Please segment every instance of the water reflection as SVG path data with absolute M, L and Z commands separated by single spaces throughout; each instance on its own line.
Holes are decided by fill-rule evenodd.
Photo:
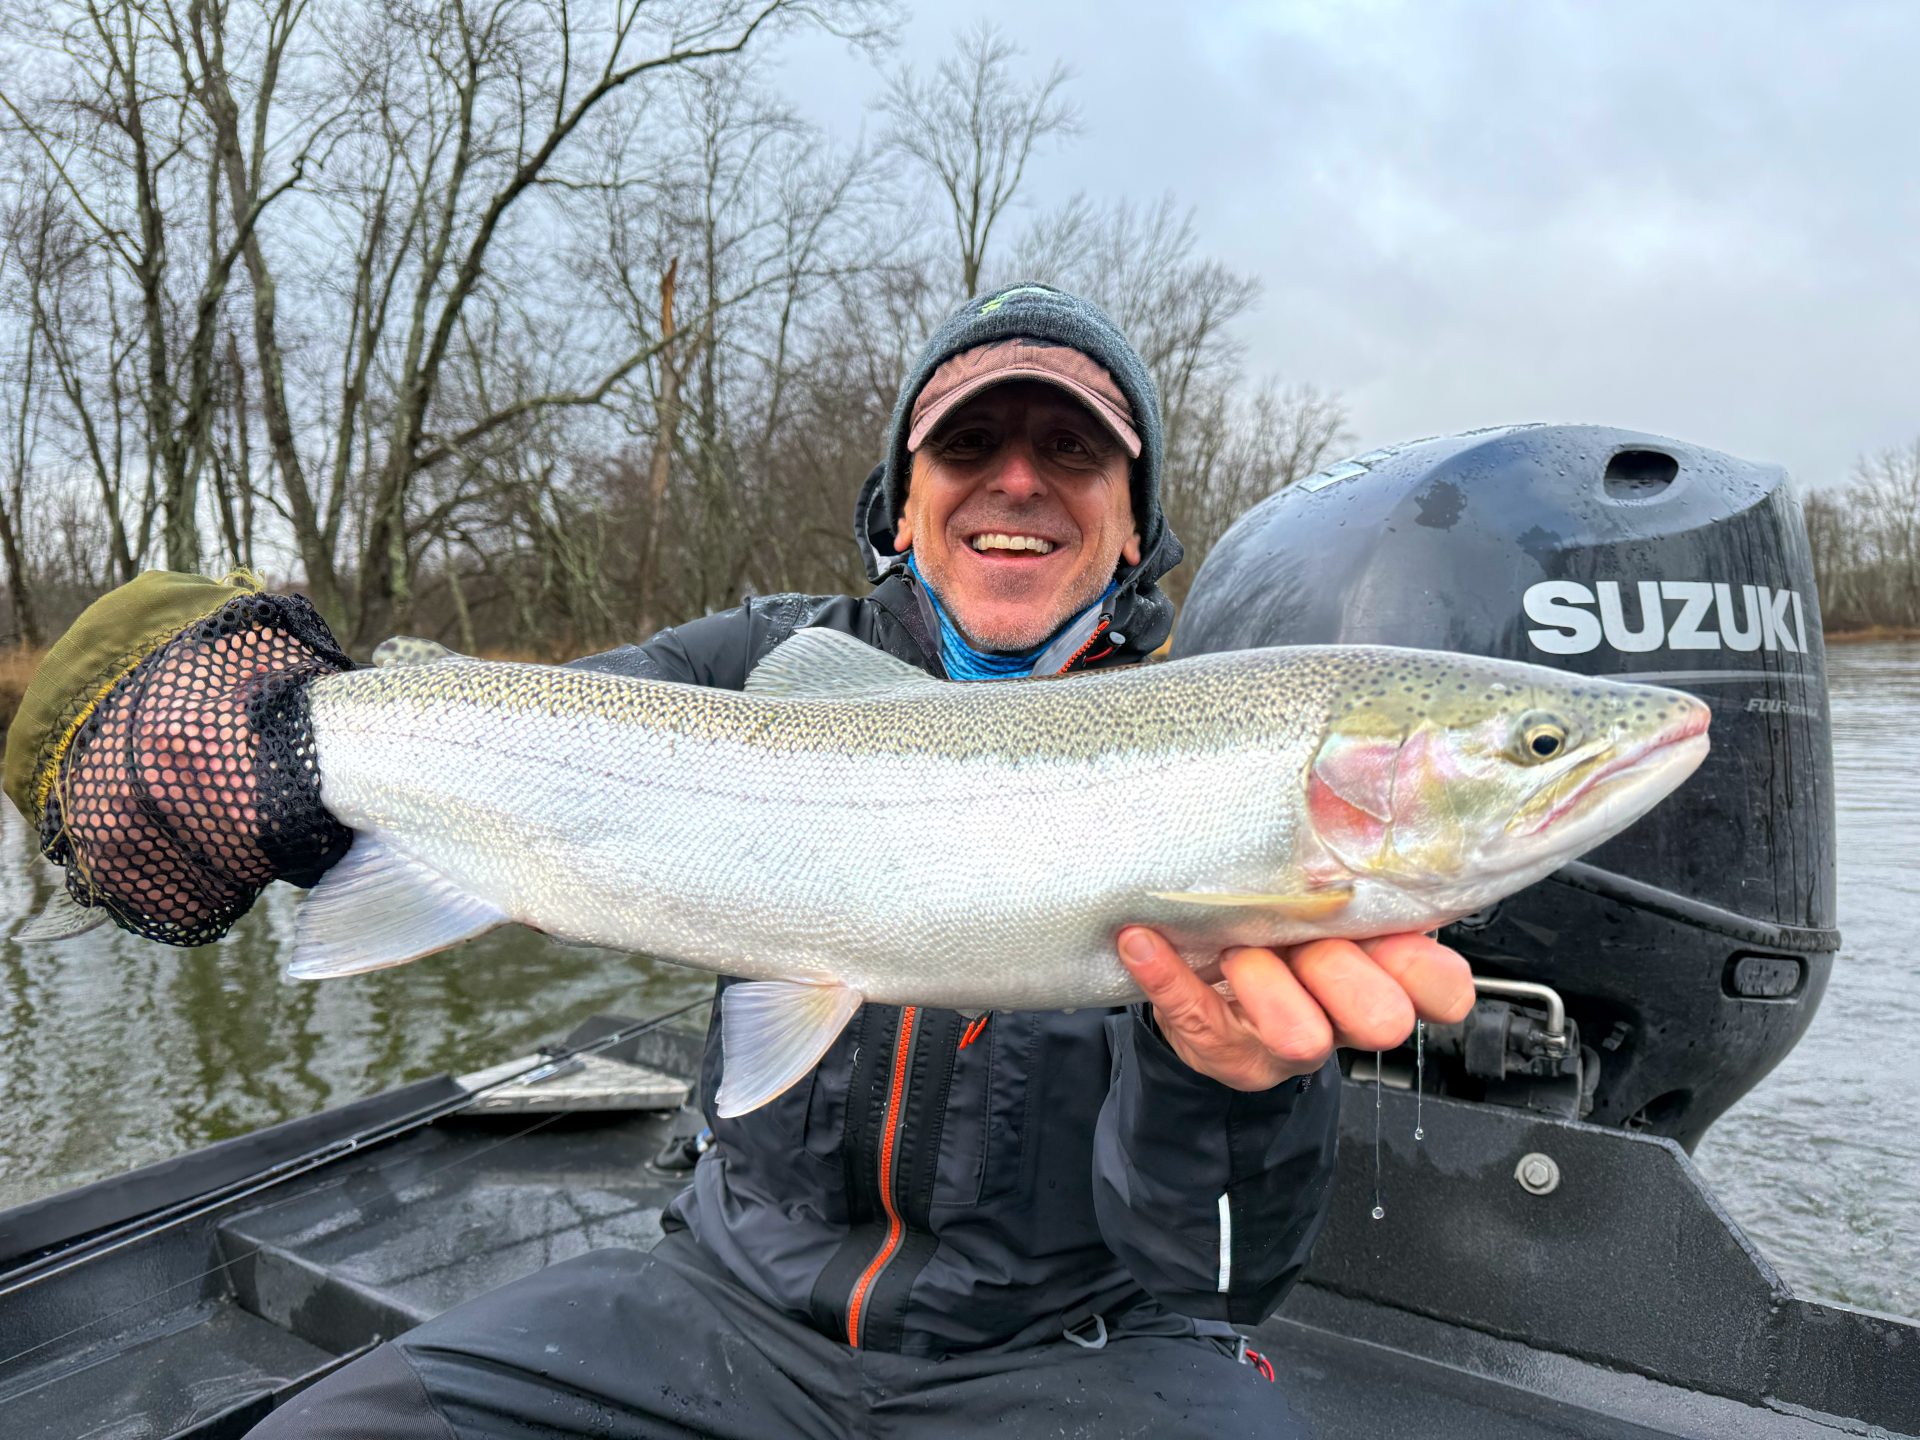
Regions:
M 0 947 L 0 1207 L 443 1070 L 460 1073 L 536 1047 L 595 1011 L 649 1014 L 706 994 L 707 976 L 618 954 L 557 945 L 512 929 L 408 966 L 314 985 L 283 982 L 277 973 L 290 937 L 293 894 L 280 888 L 218 944 L 179 952 L 104 930 L 55 947 Z M 1920 1055 L 1908 1040 L 1920 1024 L 1908 920 L 1920 907 L 1920 773 L 1910 746 L 1920 708 L 1920 644 L 1835 649 L 1830 655 L 1841 857 L 1840 918 L 1846 941 L 1823 1005 L 1801 1045 L 1711 1132 L 1695 1158 L 1730 1211 L 1800 1293 L 1902 1314 L 1920 1314 L 1920 1274 L 1900 1259 L 1920 1249 L 1920 1131 L 1913 1119 Z M 0 918 L 32 914 L 51 892 L 54 872 L 31 860 L 24 828 L 9 807 L 0 806 Z
M 0 1208 L 443 1070 L 459 1073 L 531 1050 L 594 1012 L 652 1014 L 708 993 L 710 976 L 611 952 L 561 945 L 513 928 L 411 965 L 323 983 L 287 983 L 278 974 L 291 940 L 292 892 L 278 886 L 220 943 L 188 950 L 167 949 L 105 928 L 53 947 L 0 944 Z M 0 845 L 0 917 L 32 915 L 52 892 L 56 872 L 33 859 L 24 826 L 6 806 Z

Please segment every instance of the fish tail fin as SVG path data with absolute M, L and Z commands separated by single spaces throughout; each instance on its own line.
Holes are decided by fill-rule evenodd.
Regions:
M 722 1077 L 716 1098 L 716 1112 L 721 1119 L 742 1115 L 776 1098 L 815 1066 L 863 1002 L 862 994 L 842 985 L 784 981 L 733 983 L 721 995 Z
M 331 978 L 397 965 L 447 948 L 508 922 L 510 917 L 490 903 L 470 895 L 431 868 L 395 850 L 377 836 L 357 834 L 347 855 L 330 869 L 301 904 L 295 918 L 295 947 L 285 975 L 291 979 Z
M 20 943 L 45 943 L 63 940 L 83 934 L 106 922 L 111 917 L 106 909 L 84 906 L 73 899 L 63 885 L 52 896 L 42 910 L 18 929 L 12 938 Z

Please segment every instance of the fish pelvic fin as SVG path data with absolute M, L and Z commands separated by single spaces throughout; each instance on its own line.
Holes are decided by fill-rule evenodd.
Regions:
M 1151 892 L 1151 898 L 1172 903 L 1211 907 L 1268 909 L 1298 920 L 1309 922 L 1331 918 L 1347 906 L 1355 894 L 1351 881 L 1288 894 L 1266 894 L 1235 892 Z
M 44 943 L 61 941 L 86 933 L 106 922 L 110 917 L 107 909 L 85 906 L 76 901 L 62 885 L 36 915 L 22 924 L 12 937 L 18 943 Z
M 445 949 L 508 922 L 510 917 L 493 905 L 468 894 L 434 870 L 396 850 L 375 835 L 357 834 L 347 855 L 329 870 L 296 911 L 293 955 L 285 972 L 288 979 L 332 978 L 398 965 Z
M 721 997 L 722 1078 L 716 1097 L 716 1112 L 721 1119 L 743 1115 L 773 1100 L 813 1069 L 861 1005 L 865 996 L 843 985 L 787 981 L 738 982 L 727 987 Z
M 753 670 L 744 684 L 748 694 L 796 698 L 875 698 L 943 683 L 930 675 L 843 632 L 814 628 L 798 631 L 768 653 Z

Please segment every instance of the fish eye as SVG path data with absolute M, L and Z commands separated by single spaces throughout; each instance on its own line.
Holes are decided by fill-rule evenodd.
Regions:
M 1566 726 L 1556 718 L 1546 714 L 1533 714 L 1523 718 L 1521 733 L 1522 758 L 1528 761 L 1543 761 L 1552 759 L 1563 753 L 1567 746 L 1568 735 Z

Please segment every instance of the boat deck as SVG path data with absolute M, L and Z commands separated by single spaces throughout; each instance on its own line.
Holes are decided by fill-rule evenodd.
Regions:
M 668 1113 L 466 1114 L 439 1121 L 44 1280 L 1 1301 L 0 1392 L 0 1435 L 238 1437 L 281 1398 L 381 1341 L 469 1297 L 572 1255 L 607 1246 L 648 1248 L 660 1237 L 659 1214 L 684 1177 L 653 1172 L 647 1162 L 668 1137 Z M 1391 1260 L 1392 1233 L 1335 1218 L 1326 1238 L 1338 1253 L 1378 1241 L 1380 1256 L 1317 1255 L 1312 1276 L 1254 1336 L 1299 1410 L 1328 1435 L 1531 1437 L 1727 1436 L 1786 1437 L 1900 1433 L 1901 1414 L 1920 1414 L 1919 1359 L 1871 1395 L 1879 1428 L 1772 1395 L 1744 1397 L 1727 1384 L 1718 1395 L 1589 1353 L 1548 1349 L 1369 1295 L 1372 1260 Z M 1365 1203 L 1373 1182 L 1371 1145 L 1347 1145 L 1340 1191 L 1335 1206 Z M 1585 1307 L 1569 1272 L 1499 1279 L 1499 1283 L 1569 1284 L 1566 1300 Z M 656 1038 L 651 1061 L 688 1060 L 689 1036 Z M 1412 1190 L 1390 1190 L 1401 1208 L 1418 1211 Z M 1369 1138 L 1374 1104 L 1370 1090 L 1362 1108 Z M 1428 1130 L 1446 1133 L 1429 1100 Z

